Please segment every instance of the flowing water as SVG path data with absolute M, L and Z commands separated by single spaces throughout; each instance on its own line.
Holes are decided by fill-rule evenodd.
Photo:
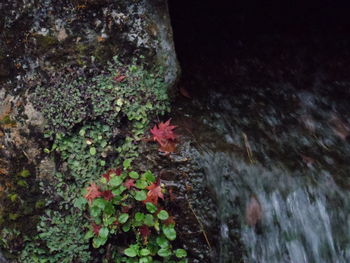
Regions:
M 197 86 L 192 101 L 187 103 L 186 115 L 197 122 L 196 127 L 204 126 L 209 132 L 205 133 L 199 127 L 191 130 L 196 139 L 198 164 L 204 169 L 204 181 L 216 204 L 216 215 L 220 231 L 215 237 L 218 242 L 216 246 L 217 254 L 215 260 L 223 263 L 239 261 L 232 256 L 232 251 L 236 249 L 232 237 L 238 233 L 244 250 L 244 262 L 269 263 L 341 263 L 350 262 L 350 168 L 349 164 L 350 152 L 350 115 L 349 92 L 350 82 L 342 75 L 332 75 L 315 60 L 312 64 L 315 70 L 311 73 L 307 70 L 301 72 L 297 65 L 302 65 L 306 59 L 299 52 L 291 64 L 278 67 L 274 63 L 281 58 L 271 60 L 254 57 L 248 55 L 232 63 L 219 66 L 223 74 L 198 73 L 197 79 L 183 85 L 190 89 L 193 85 Z M 234 227 L 229 223 L 234 217 L 238 222 L 240 227 Z M 336 61 L 335 57 L 330 54 L 329 61 Z M 305 81 L 306 72 L 313 75 Z

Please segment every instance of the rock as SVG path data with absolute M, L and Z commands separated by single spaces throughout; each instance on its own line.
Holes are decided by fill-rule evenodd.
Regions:
M 61 42 L 65 40 L 68 36 L 68 33 L 67 35 L 66 31 L 64 27 L 60 29 L 57 35 L 57 39 Z
M 0 252 L 0 263 L 8 263 L 8 262 L 2 254 L 1 250 Z

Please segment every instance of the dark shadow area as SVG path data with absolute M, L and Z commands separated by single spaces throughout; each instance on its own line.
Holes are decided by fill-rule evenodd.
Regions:
M 344 62 L 349 61 L 349 38 L 350 18 L 347 4 L 337 1 L 201 1 L 169 0 L 170 10 L 174 34 L 176 49 L 183 71 L 183 80 L 190 80 L 201 72 L 221 80 L 233 78 L 237 81 L 241 81 L 244 74 L 237 64 L 242 65 L 242 60 L 256 60 L 262 64 L 245 66 L 248 71 L 253 70 L 267 76 L 270 71 L 275 71 L 273 79 L 279 82 L 281 77 L 273 67 L 277 67 L 284 71 L 284 79 L 293 83 L 299 88 L 306 85 L 310 86 L 313 81 L 309 76 L 316 74 L 315 67 L 319 66 L 333 75 L 346 77 L 350 67 Z M 294 70 L 303 71 L 298 77 L 287 78 Z M 328 66 L 340 57 L 343 64 Z M 261 76 L 253 76 L 263 80 Z M 186 87 L 190 90 L 194 87 Z

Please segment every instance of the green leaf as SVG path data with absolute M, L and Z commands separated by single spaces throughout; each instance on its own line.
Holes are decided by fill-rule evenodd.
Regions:
M 140 255 L 143 256 L 148 256 L 150 254 L 150 250 L 148 249 L 141 249 L 140 251 Z
M 151 171 L 146 171 L 143 175 L 148 182 L 153 182 L 151 183 L 155 182 L 155 177 L 152 173 Z
M 104 210 L 105 207 L 108 202 L 109 201 L 104 200 L 106 199 L 101 198 L 97 198 L 93 200 L 92 207 L 97 207 L 101 209 L 102 210 Z
M 145 216 L 143 213 L 139 212 L 138 211 L 135 215 L 135 220 L 138 221 L 143 221 Z
M 128 169 L 130 167 L 132 160 L 130 159 L 126 159 L 125 161 L 124 159 L 123 165 L 124 169 Z
M 101 209 L 98 207 L 91 207 L 90 209 L 90 213 L 92 217 L 98 217 L 101 213 Z
M 112 192 L 114 196 L 118 196 L 122 194 L 124 190 L 125 191 L 127 188 L 124 186 L 122 185 L 116 189 L 112 190 Z
M 162 220 L 165 220 L 169 218 L 169 215 L 167 211 L 163 210 L 162 210 L 158 213 L 157 217 Z
M 95 147 L 91 147 L 89 151 L 92 156 L 96 155 L 96 148 Z
M 162 229 L 165 236 L 170 240 L 175 240 L 176 238 L 176 232 L 174 228 L 174 225 L 163 225 Z
M 122 225 L 123 224 L 128 220 L 129 216 L 127 213 L 122 213 L 118 218 L 118 223 L 119 221 Z
M 153 226 L 154 224 L 154 219 L 153 215 L 149 214 L 146 214 L 145 218 L 144 219 L 144 224 L 148 226 Z
M 148 185 L 148 183 L 146 181 L 142 180 L 137 180 L 135 186 L 140 189 L 145 189 Z
M 146 205 L 146 209 L 151 213 L 155 213 L 158 209 L 153 203 L 147 202 Z
M 146 192 L 142 190 L 140 191 L 136 191 L 135 194 L 134 198 L 138 201 L 142 201 L 146 200 L 147 196 Z
M 86 132 L 85 129 L 81 129 L 79 132 L 80 137 L 81 136 L 84 136 Z
M 99 236 L 103 238 L 107 239 L 109 232 L 108 228 L 106 227 L 102 227 L 99 232 Z
M 129 177 L 133 178 L 134 179 L 138 179 L 139 178 L 139 174 L 137 172 L 133 171 L 129 173 Z
M 131 224 L 129 220 L 127 223 L 122 226 L 122 230 L 125 232 L 128 232 L 130 230 L 131 226 Z
M 139 259 L 138 263 L 153 263 L 151 262 L 156 263 L 156 261 L 154 261 L 153 262 L 152 257 L 143 257 Z
M 176 257 L 180 258 L 184 258 L 188 255 L 187 254 L 186 250 L 182 249 L 177 249 L 175 252 Z
M 89 239 L 93 237 L 94 235 L 93 231 L 91 230 L 89 230 L 89 232 L 88 230 L 84 236 L 84 239 Z
M 169 246 L 169 241 L 162 235 L 163 236 L 158 236 L 156 239 L 156 243 L 162 248 L 170 247 Z
M 84 207 L 87 203 L 87 200 L 85 198 L 81 197 L 80 198 L 76 198 L 74 201 L 73 206 L 82 210 L 83 209 L 83 205 Z
M 21 177 L 26 178 L 30 176 L 30 174 L 29 170 L 23 169 L 25 170 L 22 170 L 19 174 Z
M 98 248 L 106 243 L 107 240 L 108 239 L 100 236 L 97 237 L 96 236 L 93 240 L 93 246 L 94 248 Z
M 107 201 L 106 200 L 106 204 L 104 210 L 103 210 L 105 214 L 110 216 L 114 214 L 115 213 L 115 209 L 112 203 Z
M 124 250 L 124 254 L 128 256 L 129 257 L 136 257 L 137 255 L 137 251 L 134 247 L 130 247 Z
M 157 253 L 159 256 L 164 257 L 168 257 L 172 255 L 170 254 L 172 254 L 170 249 L 168 248 L 161 248 Z
M 124 180 L 120 177 L 122 176 L 115 176 L 111 178 L 109 182 L 110 185 L 114 187 L 116 187 L 120 185 L 123 181 Z

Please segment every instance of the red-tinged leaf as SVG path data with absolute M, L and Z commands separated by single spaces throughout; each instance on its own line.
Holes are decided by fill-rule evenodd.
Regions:
M 114 174 L 117 176 L 120 176 L 122 172 L 123 171 L 119 168 L 117 169 L 110 169 L 104 174 L 101 175 L 108 181 L 106 182 L 109 182 L 111 175 Z
M 131 208 L 130 206 L 122 206 L 121 211 L 124 213 L 128 213 Z
M 128 189 L 130 189 L 135 186 L 134 182 L 136 181 L 133 179 L 129 179 L 127 180 L 126 181 L 123 185 Z
M 142 236 L 144 240 L 148 240 L 147 239 L 150 235 L 151 233 L 148 226 L 143 225 L 143 226 L 140 227 L 139 230 L 140 235 Z
M 168 192 L 169 192 L 169 196 L 171 201 L 174 201 L 176 199 L 176 195 L 173 193 L 173 189 L 171 187 Z
M 109 173 L 104 173 L 106 174 L 102 174 L 102 177 L 104 177 L 108 183 L 110 179 L 110 177 Z
M 91 185 L 86 189 L 87 191 L 86 195 L 84 197 L 89 201 L 90 205 L 91 203 L 95 198 L 100 197 L 101 197 L 101 193 L 98 187 L 95 183 L 91 183 Z
M 176 222 L 175 221 L 173 216 L 169 216 L 168 219 L 167 219 L 162 222 L 166 225 L 175 225 Z
M 179 91 L 181 95 L 189 99 L 193 99 L 192 98 L 187 89 L 183 87 L 180 87 Z
M 118 82 L 118 83 L 123 81 L 123 80 L 127 77 L 123 75 L 119 75 L 114 77 L 114 81 Z
M 145 199 L 144 203 L 150 202 L 156 205 L 157 205 L 158 201 L 158 198 L 164 199 L 164 198 L 161 187 L 158 183 L 154 183 L 149 186 L 145 188 L 149 190 L 149 192 L 148 190 L 146 201 Z
M 151 130 L 151 132 L 153 136 L 153 140 L 158 142 L 161 146 L 164 145 L 166 145 L 169 141 L 170 140 L 175 140 L 176 138 L 176 136 L 173 131 L 176 127 L 177 126 L 170 125 L 170 118 L 169 120 L 165 122 L 166 123 L 161 122 L 157 125 L 154 126 Z
M 111 190 L 106 190 L 102 192 L 101 195 L 105 200 L 110 201 L 114 196 Z
M 121 168 L 117 168 L 115 171 L 116 175 L 119 176 L 122 174 L 122 169 Z
M 161 145 L 160 146 L 158 150 L 161 152 L 163 152 L 167 154 L 175 152 L 176 148 L 176 144 L 175 143 L 171 141 L 167 141 L 165 144 Z
M 245 213 L 246 223 L 250 226 L 254 226 L 261 220 L 262 216 L 262 208 L 259 201 L 258 200 L 255 196 L 252 196 L 249 201 L 249 202 L 246 207 Z
M 102 227 L 94 223 L 91 224 L 93 233 L 97 236 L 99 235 L 99 232 L 101 228 Z

